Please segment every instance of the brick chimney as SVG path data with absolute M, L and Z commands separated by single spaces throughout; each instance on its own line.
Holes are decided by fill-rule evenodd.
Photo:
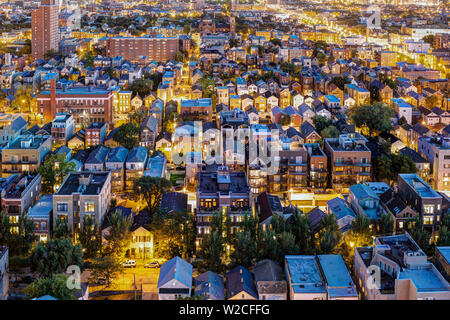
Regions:
M 51 119 L 49 120 L 53 120 L 56 115 L 56 79 L 54 78 L 51 79 L 50 88 L 50 110 L 49 115 Z

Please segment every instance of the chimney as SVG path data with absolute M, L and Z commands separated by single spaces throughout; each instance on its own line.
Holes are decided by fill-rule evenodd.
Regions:
M 55 119 L 54 118 L 56 114 L 56 79 L 54 78 L 52 78 L 50 82 L 50 110 L 49 115 L 51 119 Z

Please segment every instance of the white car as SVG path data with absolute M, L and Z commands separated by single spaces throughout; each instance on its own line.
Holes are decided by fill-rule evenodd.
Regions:
M 124 268 L 136 268 L 136 261 L 134 260 L 128 260 L 124 262 L 123 265 Z

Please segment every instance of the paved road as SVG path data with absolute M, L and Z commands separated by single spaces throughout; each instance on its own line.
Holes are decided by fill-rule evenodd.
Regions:
M 123 273 L 113 280 L 113 282 L 111 286 L 107 288 L 104 286 L 91 286 L 90 291 L 92 292 L 102 290 L 133 290 L 135 289 L 134 285 L 135 281 L 138 292 L 143 288 L 145 292 L 144 297 L 148 299 L 157 299 L 157 284 L 159 276 L 160 268 L 144 268 L 144 262 L 141 260 L 137 260 L 137 264 L 136 268 L 125 268 Z M 82 281 L 86 281 L 89 277 L 89 272 L 88 270 L 82 273 Z

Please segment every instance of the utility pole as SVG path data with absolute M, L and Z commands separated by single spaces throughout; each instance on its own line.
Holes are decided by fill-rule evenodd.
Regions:
M 136 290 L 137 292 L 136 281 L 135 271 L 134 273 L 134 290 L 135 300 L 137 300 L 137 293 Z

